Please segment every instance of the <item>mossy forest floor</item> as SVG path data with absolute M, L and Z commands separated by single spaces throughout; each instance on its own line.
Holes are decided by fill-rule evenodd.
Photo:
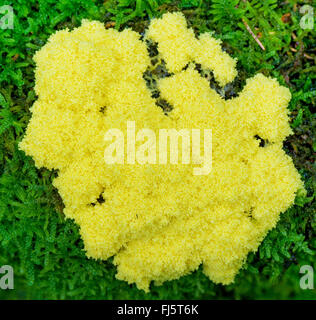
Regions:
M 299 10 L 305 4 L 316 7 L 315 1 L 259 1 L 217 0 L 211 1 L 189 0 L 174 1 L 156 0 L 108 0 L 0 0 L 0 5 L 11 5 L 14 11 L 14 29 L 0 30 L 0 265 L 13 265 L 15 273 L 15 290 L 0 290 L 0 299 L 178 299 L 316 299 L 316 290 L 302 290 L 299 285 L 300 276 L 299 271 L 302 265 L 312 265 L 315 271 L 316 225 L 315 216 L 316 172 L 315 168 L 316 134 L 315 102 L 316 98 L 316 23 L 313 30 L 301 29 L 300 22 L 303 16 Z M 180 11 L 184 13 L 190 25 L 197 33 L 213 31 L 215 37 L 222 39 L 225 50 L 238 59 L 239 78 L 226 88 L 224 94 L 228 98 L 237 94 L 244 85 L 246 79 L 258 72 L 277 78 L 281 84 L 290 88 L 293 97 L 289 107 L 294 134 L 287 139 L 284 148 L 291 156 L 305 183 L 307 196 L 298 195 L 294 206 L 284 213 L 276 228 L 270 232 L 255 254 L 250 254 L 246 264 L 237 277 L 234 284 L 228 286 L 216 285 L 203 275 L 201 268 L 192 274 L 159 287 L 153 286 L 149 295 L 133 286 L 115 279 L 116 270 L 110 261 L 103 262 L 86 259 L 77 226 L 71 221 L 64 219 L 62 201 L 51 183 L 56 173 L 44 169 L 36 170 L 33 160 L 17 149 L 31 115 L 29 110 L 36 98 L 34 91 L 34 64 L 32 57 L 54 31 L 79 26 L 82 18 L 101 20 L 107 28 L 114 26 L 119 29 L 130 27 L 142 33 L 150 19 L 168 11 Z M 265 50 L 263 50 L 248 31 L 246 25 L 257 35 Z

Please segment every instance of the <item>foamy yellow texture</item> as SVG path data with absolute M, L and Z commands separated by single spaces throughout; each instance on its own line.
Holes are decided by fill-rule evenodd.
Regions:
M 237 74 L 236 65 L 236 60 L 231 58 L 228 54 L 222 51 L 221 46 L 221 41 L 214 38 L 208 33 L 204 33 L 200 35 L 199 39 L 196 38 L 192 29 L 188 29 L 185 18 L 181 13 L 167 13 L 160 19 L 153 19 L 145 36 L 158 43 L 158 50 L 166 63 L 166 65 L 170 72 L 179 72 L 191 61 L 201 64 L 203 68 L 212 70 L 216 80 L 223 86 L 229 82 L 233 81 Z
M 267 232 L 275 226 L 281 213 L 293 204 L 296 191 L 303 185 L 291 160 L 282 149 L 282 142 L 291 132 L 288 122 L 287 105 L 291 97 L 288 89 L 279 85 L 277 81 L 259 74 L 249 80 L 239 96 L 230 100 L 223 100 L 194 68 L 194 62 L 201 64 L 203 68 L 212 70 L 221 86 L 233 80 L 236 74 L 235 61 L 220 49 L 220 43 L 207 33 L 196 39 L 181 13 L 167 13 L 160 19 L 153 19 L 146 37 L 158 42 L 161 57 L 174 75 L 160 80 L 158 84 L 162 97 L 174 107 L 167 117 L 156 104 L 143 78 L 143 73 L 151 66 L 145 43 L 136 32 L 127 29 L 121 32 L 111 29 L 106 30 L 100 22 L 83 21 L 82 26 L 72 31 L 67 30 L 56 32 L 35 56 L 36 68 L 36 91 L 38 98 L 32 108 L 32 116 L 20 148 L 33 157 L 37 166 L 58 169 L 58 177 L 54 180 L 65 205 L 64 214 L 78 223 L 88 257 L 105 260 L 113 256 L 118 269 L 117 278 L 133 283 L 147 291 L 152 280 L 157 284 L 180 277 L 193 271 L 203 264 L 205 274 L 216 283 L 231 284 L 250 251 L 255 251 Z M 103 138 L 107 129 L 118 128 L 126 132 L 126 121 L 135 121 L 136 128 L 150 128 L 158 134 L 160 128 L 211 128 L 213 135 L 213 166 L 210 175 L 193 176 L 193 165 L 142 165 L 138 164 L 110 165 L 105 163 L 103 156 L 107 143 Z M 260 147 L 256 135 L 268 141 L 265 147 Z M 105 203 L 97 203 L 101 193 Z M 189 63 L 189 68 L 182 70 Z

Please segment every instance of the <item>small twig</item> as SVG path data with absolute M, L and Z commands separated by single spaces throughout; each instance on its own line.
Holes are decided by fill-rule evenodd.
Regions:
M 243 22 L 247 30 L 258 44 L 262 50 L 265 50 L 265 48 L 258 38 L 253 32 L 245 20 L 242 17 L 242 22 Z
M 261 48 L 263 50 L 265 50 L 265 48 L 258 38 L 259 37 L 255 35 L 245 20 L 242 17 L 242 22 L 243 22 L 247 30 L 258 44 Z M 244 3 L 248 2 L 246 1 L 248 0 L 243 0 Z M 238 8 L 238 4 L 236 7 Z
M 314 60 L 314 58 L 309 55 L 305 53 L 304 52 L 304 57 L 311 60 Z

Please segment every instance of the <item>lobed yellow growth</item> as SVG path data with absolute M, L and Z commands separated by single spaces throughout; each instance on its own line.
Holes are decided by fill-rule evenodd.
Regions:
M 59 173 L 54 182 L 65 204 L 64 214 L 78 222 L 88 258 L 105 259 L 113 256 L 118 269 L 117 278 L 128 281 L 147 291 L 152 280 L 159 284 L 167 280 L 176 279 L 196 269 L 203 264 L 205 274 L 216 283 L 230 284 L 250 251 L 255 251 L 267 232 L 275 226 L 281 213 L 293 204 L 296 191 L 304 186 L 290 158 L 282 151 L 282 142 L 291 132 L 288 122 L 287 105 L 291 97 L 289 90 L 279 85 L 277 81 L 259 74 L 248 80 L 244 90 L 234 99 L 224 101 L 194 69 L 193 60 L 212 70 L 221 85 L 233 80 L 236 74 L 235 61 L 220 49 L 219 42 L 206 33 L 197 40 L 180 13 L 173 13 L 152 21 L 146 36 L 158 42 L 161 55 L 173 75 L 159 81 L 160 95 L 174 107 L 167 117 L 157 105 L 143 79 L 143 72 L 151 66 L 145 43 L 137 33 L 130 30 L 119 32 L 111 29 L 105 30 L 102 23 L 83 21 L 82 26 L 72 31 L 67 30 L 56 32 L 36 55 L 36 92 L 39 98 L 32 108 L 32 116 L 20 148 L 33 157 L 37 167 L 56 168 Z M 213 135 L 213 169 L 209 175 L 194 176 L 191 164 L 143 165 L 109 165 L 104 162 L 103 155 L 106 144 L 103 138 L 107 129 L 116 128 L 126 131 L 126 121 L 135 121 L 137 128 L 150 128 L 156 132 L 162 128 L 211 128 Z M 268 141 L 266 147 L 260 148 L 256 134 Z M 105 203 L 97 203 L 101 193 Z M 182 70 L 187 63 L 191 63 L 187 70 Z
M 236 60 L 232 58 L 226 53 L 221 50 L 221 41 L 214 38 L 208 33 L 204 33 L 200 35 L 199 39 L 196 38 L 192 29 L 188 29 L 185 18 L 182 13 L 166 13 L 162 19 L 154 19 L 151 23 L 145 37 L 158 43 L 158 50 L 165 61 L 168 69 L 173 73 L 181 71 L 189 62 L 193 60 L 197 63 L 201 64 L 203 68 L 212 70 L 216 80 L 222 86 L 234 80 L 237 74 L 236 65 Z

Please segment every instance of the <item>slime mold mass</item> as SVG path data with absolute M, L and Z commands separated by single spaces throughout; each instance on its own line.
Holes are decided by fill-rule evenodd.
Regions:
M 288 89 L 279 85 L 277 81 L 259 74 L 248 80 L 239 96 L 226 101 L 220 97 L 194 67 L 197 62 L 203 70 L 210 70 L 221 87 L 232 81 L 237 74 L 235 60 L 221 50 L 220 42 L 205 33 L 196 38 L 192 30 L 187 28 L 184 16 L 180 13 L 167 13 L 160 19 L 153 19 L 144 37 L 158 44 L 159 58 L 165 62 L 170 75 L 159 80 L 157 85 L 162 99 L 166 100 L 173 108 L 167 115 L 157 105 L 142 75 L 151 67 L 146 42 L 141 40 L 139 34 L 129 29 L 119 32 L 113 29 L 105 29 L 101 22 L 83 20 L 81 28 L 59 31 L 50 37 L 47 43 L 34 57 L 36 64 L 36 91 L 38 99 L 31 108 L 32 116 L 20 147 L 35 160 L 35 166 L 58 170 L 58 176 L 53 183 L 58 190 L 65 204 L 64 215 L 78 223 L 88 257 L 105 260 L 112 256 L 117 267 L 117 278 L 136 284 L 138 288 L 148 291 L 151 281 L 160 284 L 168 280 L 176 279 L 197 269 L 202 263 L 204 272 L 215 283 L 230 284 L 251 250 L 255 251 L 269 230 L 276 226 L 280 214 L 293 204 L 297 190 L 304 187 L 291 160 L 282 149 L 282 142 L 291 132 L 288 122 L 287 106 L 291 97 Z M 105 141 L 103 136 L 108 129 L 117 128 L 125 132 L 127 121 L 135 121 L 136 125 L 158 132 L 159 128 L 212 128 L 212 171 L 207 175 L 193 175 L 192 164 L 122 164 L 108 165 L 104 160 Z M 267 142 L 264 147 L 259 147 L 258 135 Z M 96 201 L 102 196 L 105 201 Z

